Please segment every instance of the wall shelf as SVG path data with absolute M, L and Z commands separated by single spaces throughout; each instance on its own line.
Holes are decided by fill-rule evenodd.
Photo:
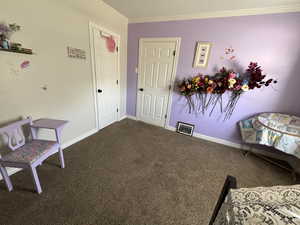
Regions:
M 33 55 L 33 52 L 30 52 L 22 50 L 18 50 L 6 49 L 0 48 L 0 51 L 10 52 L 15 53 L 24 54 Z

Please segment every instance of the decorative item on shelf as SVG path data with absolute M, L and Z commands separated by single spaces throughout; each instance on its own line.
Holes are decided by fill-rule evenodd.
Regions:
M 10 24 L 8 25 L 4 23 L 0 23 L 0 50 L 2 51 L 18 53 L 27 54 L 33 54 L 32 49 L 22 48 L 22 45 L 19 43 L 10 43 L 10 41 L 9 41 L 13 33 L 14 33 L 20 30 L 21 28 L 20 26 L 14 23 L 15 24 Z
M 9 39 L 10 39 L 12 34 L 20 30 L 22 28 L 19 25 L 15 24 L 10 24 L 8 25 L 4 23 L 1 23 L 0 26 L 0 36 L 1 44 L 0 42 L 1 47 L 5 49 L 9 49 L 10 48 Z
M 9 49 L 10 48 L 9 41 L 6 39 L 2 39 L 1 42 L 1 47 L 4 49 Z
M 210 113 L 210 117 L 218 104 L 219 105 L 221 113 L 224 114 L 224 121 L 230 119 L 238 102 L 238 101 L 243 93 L 256 88 L 267 87 L 274 83 L 278 82 L 272 78 L 265 81 L 266 75 L 262 75 L 262 69 L 257 63 L 251 62 L 248 67 L 248 68 L 244 74 L 240 74 L 232 70 L 229 70 L 224 67 L 213 76 L 205 75 L 200 74 L 190 79 L 185 79 L 179 83 L 178 88 L 180 95 L 186 96 L 189 108 L 189 113 L 196 111 L 204 113 L 210 108 Z M 223 95 L 226 91 L 231 94 L 225 107 L 223 105 Z M 196 95 L 196 98 L 192 97 Z
M 194 59 L 194 67 L 207 67 L 209 56 L 210 55 L 211 43 L 207 42 L 198 42 L 196 48 L 196 53 Z
M 86 52 L 83 50 L 75 48 L 69 47 L 67 47 L 68 55 L 69 57 L 73 58 L 82 59 L 86 59 Z
M 21 51 L 22 47 L 22 44 L 18 43 L 11 43 L 10 45 L 10 49 L 17 51 Z

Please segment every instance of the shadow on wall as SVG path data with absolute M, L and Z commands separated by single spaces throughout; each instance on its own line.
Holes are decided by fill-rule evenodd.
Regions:
M 285 82 L 285 85 L 280 94 L 280 98 L 278 102 L 278 108 L 280 108 L 281 112 L 286 113 L 291 113 L 295 115 L 300 116 L 300 103 L 299 99 L 300 95 L 300 49 L 299 47 L 298 52 L 293 68 L 291 68 L 290 72 L 290 76 L 285 79 L 283 78 L 278 77 L 280 83 L 281 82 Z

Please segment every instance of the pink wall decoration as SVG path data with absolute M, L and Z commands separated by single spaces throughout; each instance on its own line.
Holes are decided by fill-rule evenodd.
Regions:
M 115 52 L 116 47 L 116 43 L 113 37 L 114 36 L 109 36 L 111 37 L 105 37 L 106 39 L 107 49 L 108 47 L 109 52 L 113 52 L 111 53 Z
M 20 69 L 24 69 L 30 66 L 30 61 L 26 60 L 27 61 L 22 62 L 20 66 L 22 68 Z

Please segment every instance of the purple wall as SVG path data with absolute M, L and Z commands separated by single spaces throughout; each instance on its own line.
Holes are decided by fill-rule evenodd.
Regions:
M 269 76 L 277 78 L 279 82 L 272 88 L 251 91 L 242 96 L 231 119 L 225 122 L 217 121 L 220 113 L 215 113 L 212 117 L 200 115 L 188 114 L 185 100 L 174 92 L 170 125 L 175 126 L 177 121 L 183 121 L 196 124 L 196 132 L 210 136 L 220 138 L 239 143 L 240 137 L 237 122 L 254 114 L 268 111 L 289 113 L 299 115 L 300 111 L 300 17 L 300 13 L 283 14 L 207 19 L 133 24 L 129 24 L 128 51 L 128 71 L 127 114 L 136 116 L 137 75 L 134 70 L 138 64 L 138 39 L 144 37 L 182 37 L 181 48 L 177 74 L 177 79 L 194 75 L 198 73 L 211 74 L 218 68 L 225 66 L 236 69 L 240 66 L 246 68 L 250 61 L 257 61 Z M 213 45 L 208 67 L 204 69 L 196 69 L 192 68 L 195 46 L 197 41 L 210 41 Z M 233 64 L 221 59 L 224 54 L 224 49 L 231 46 L 236 50 L 237 61 Z

